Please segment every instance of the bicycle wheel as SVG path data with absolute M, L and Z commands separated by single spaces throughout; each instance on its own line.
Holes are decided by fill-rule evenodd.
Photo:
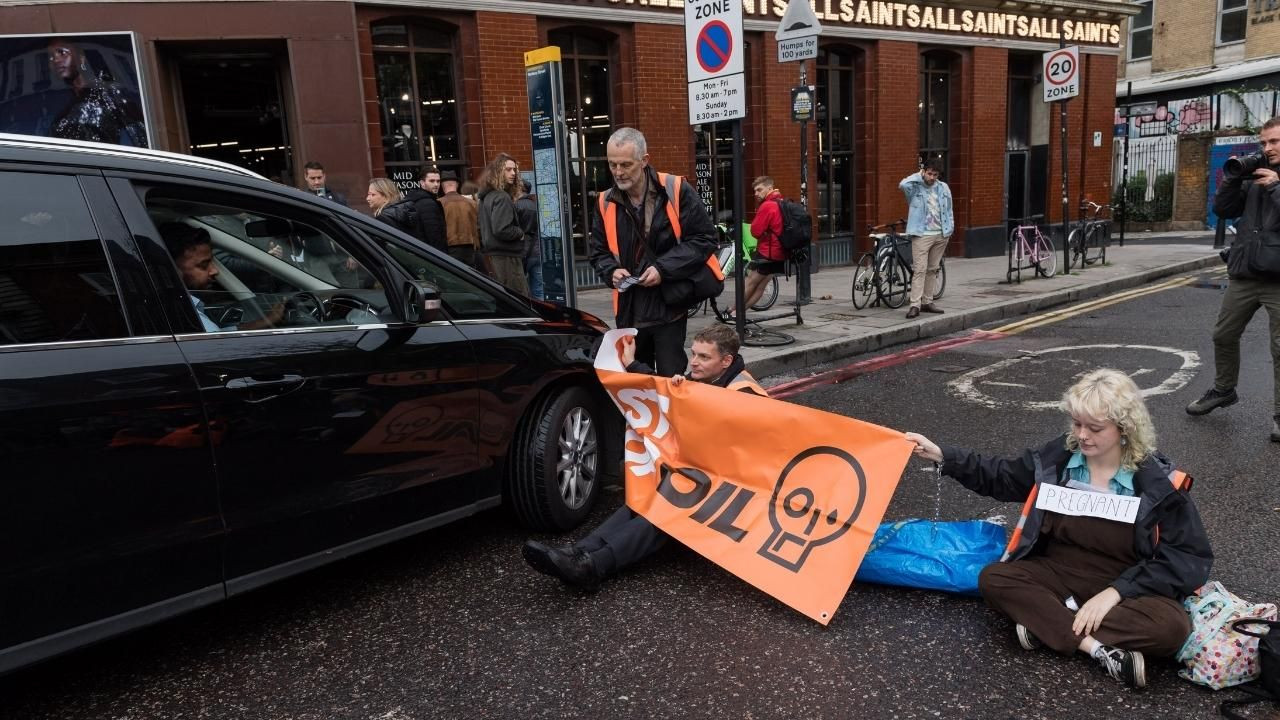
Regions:
M 1018 227 L 1011 231 L 1007 245 L 1007 255 L 1008 259 L 1006 277 L 1006 282 L 1011 285 L 1014 281 L 1016 272 L 1017 281 L 1020 283 L 1020 266 L 1021 262 L 1020 245 L 1021 237 Z
M 1068 236 L 1068 246 L 1070 250 L 1069 256 L 1070 260 L 1069 269 L 1073 269 L 1079 266 L 1082 260 L 1086 264 L 1090 263 L 1088 259 L 1084 257 L 1084 247 L 1082 244 L 1081 230 L 1077 227 L 1072 229 Z
M 894 253 L 888 256 L 883 262 L 880 268 L 880 282 L 878 288 L 880 297 L 889 308 L 900 308 L 905 304 L 909 296 L 910 280 L 907 270 Z
M 934 295 L 934 300 L 939 299 L 943 296 L 946 285 L 946 273 L 945 258 L 940 261 L 938 283 L 937 289 Z
M 852 283 L 852 301 L 855 308 L 860 309 L 867 307 L 871 302 L 876 292 L 876 287 L 872 255 L 868 253 L 863 255 L 857 264 Z
M 1085 264 L 1090 265 L 1101 260 L 1105 261 L 1106 238 L 1103 224 L 1093 224 L 1088 229 L 1085 235 L 1085 241 L 1083 249 L 1084 254 L 1083 259 Z
M 779 291 L 779 284 L 776 274 L 770 277 L 769 282 L 759 300 L 750 307 L 754 310 L 759 311 L 767 310 L 772 307 L 778 299 Z
M 690 306 L 686 312 L 686 317 L 692 319 L 701 311 L 705 309 L 706 305 L 706 301 L 702 301 Z
M 1037 230 L 1035 243 L 1032 250 L 1035 268 L 1037 273 L 1046 278 L 1051 278 L 1056 274 L 1058 258 L 1054 243 L 1051 237 L 1043 234 Z

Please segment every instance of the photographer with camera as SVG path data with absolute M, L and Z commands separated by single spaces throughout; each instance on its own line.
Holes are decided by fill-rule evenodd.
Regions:
M 1225 253 L 1229 279 L 1213 334 L 1216 372 L 1214 386 L 1185 409 L 1190 415 L 1204 415 L 1218 408 L 1235 404 L 1238 400 L 1236 389 L 1240 362 L 1240 337 L 1259 307 L 1266 307 L 1270 321 L 1273 370 L 1273 423 L 1270 435 L 1271 442 L 1280 442 L 1280 173 L 1280 117 L 1273 117 L 1264 124 L 1260 134 L 1261 152 L 1241 158 L 1230 158 L 1224 166 L 1224 175 L 1214 200 L 1214 210 L 1220 219 L 1236 218 L 1236 240 Z

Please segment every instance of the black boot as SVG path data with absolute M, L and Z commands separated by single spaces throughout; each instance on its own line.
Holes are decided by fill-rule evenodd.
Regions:
M 585 552 L 573 546 L 554 548 L 530 539 L 522 547 L 522 554 L 530 566 L 541 573 L 559 578 L 563 583 L 586 590 L 596 590 L 601 583 L 602 578 L 590 556 Z

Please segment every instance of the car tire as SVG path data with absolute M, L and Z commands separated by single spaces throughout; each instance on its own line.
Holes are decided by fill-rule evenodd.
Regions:
M 599 494 L 604 474 L 603 467 L 605 456 L 601 435 L 604 428 L 595 400 L 587 390 L 577 385 L 554 391 L 539 399 L 520 427 L 513 449 L 508 476 L 507 499 L 519 522 L 530 530 L 549 532 L 563 532 L 577 526 L 588 516 Z

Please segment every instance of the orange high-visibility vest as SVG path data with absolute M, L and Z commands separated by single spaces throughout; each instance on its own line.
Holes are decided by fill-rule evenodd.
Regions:
M 1037 498 L 1039 483 L 1035 483 L 1023 507 L 1018 521 L 1000 561 L 1003 562 L 1008 560 L 1017 548 L 1026 522 Z M 1194 479 L 1181 470 L 1175 470 L 1169 473 L 1168 478 L 1177 491 L 1189 491 Z M 1154 528 L 1154 545 L 1159 543 L 1159 525 Z
M 657 176 L 660 183 L 665 187 L 668 197 L 666 212 L 677 242 L 682 239 L 682 228 L 679 216 L 679 201 L 683 180 L 681 176 L 658 172 Z M 598 195 L 599 208 L 608 247 L 618 263 L 622 265 L 618 241 L 617 226 L 617 204 L 608 202 L 609 190 Z M 723 280 L 724 276 L 713 252 L 707 259 L 707 265 L 718 280 Z M 618 311 L 619 293 L 615 287 L 612 294 L 613 308 L 616 317 Z
M 761 386 L 757 382 L 752 375 L 743 369 L 727 386 L 728 389 L 738 391 L 745 389 L 749 389 L 763 397 L 769 397 L 767 391 Z

